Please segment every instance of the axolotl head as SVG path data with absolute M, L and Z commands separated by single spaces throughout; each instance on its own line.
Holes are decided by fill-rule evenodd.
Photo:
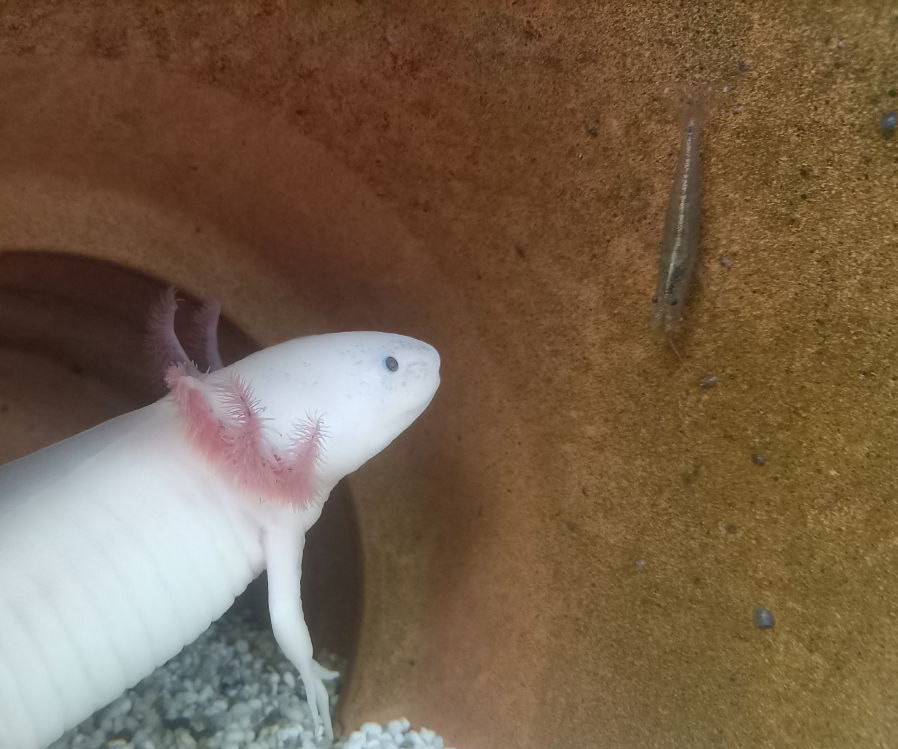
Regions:
M 315 473 L 320 487 L 325 490 L 375 456 L 415 421 L 433 399 L 440 382 L 440 356 L 434 347 L 410 337 L 378 332 L 346 332 L 298 338 L 267 348 L 228 367 L 248 384 L 262 409 L 267 439 L 275 450 L 284 451 L 295 436 L 297 424 L 320 423 L 322 432 L 321 449 Z

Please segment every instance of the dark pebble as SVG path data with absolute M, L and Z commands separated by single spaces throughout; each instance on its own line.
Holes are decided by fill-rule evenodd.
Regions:
M 702 389 L 708 389 L 712 388 L 718 384 L 719 380 L 716 375 L 707 375 L 700 380 L 699 385 Z
M 888 138 L 893 136 L 898 125 L 898 111 L 891 111 L 882 116 L 880 123 L 883 136 Z
M 223 667 L 220 679 L 220 686 L 223 691 L 230 692 L 235 691 L 244 685 L 242 675 L 237 665 L 233 665 L 229 663 Z
M 732 260 L 728 255 L 724 255 L 719 258 L 720 265 L 726 269 L 730 269 L 732 266 Z
M 753 611 L 753 622 L 757 629 L 769 629 L 775 627 L 775 619 L 773 614 L 769 609 L 762 607 L 756 607 Z
M 173 731 L 180 729 L 189 730 L 191 727 L 191 719 L 181 716 L 169 718 L 164 716 L 161 721 L 164 728 Z
M 752 453 L 751 458 L 752 461 L 755 465 L 762 466 L 766 464 L 766 458 L 764 454 L 755 452 L 756 453 Z

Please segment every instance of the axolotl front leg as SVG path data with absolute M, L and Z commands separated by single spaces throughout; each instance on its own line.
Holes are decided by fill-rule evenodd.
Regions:
M 299 672 L 307 697 L 314 725 L 319 725 L 319 715 L 326 734 L 331 740 L 333 736 L 329 705 L 329 697 L 323 681 L 338 677 L 337 673 L 324 668 L 313 659 L 313 648 L 310 635 L 303 616 L 300 591 L 301 561 L 305 537 L 302 529 L 294 528 L 288 523 L 283 525 L 273 524 L 264 529 L 264 544 L 268 581 L 268 602 L 273 633 L 281 649 Z

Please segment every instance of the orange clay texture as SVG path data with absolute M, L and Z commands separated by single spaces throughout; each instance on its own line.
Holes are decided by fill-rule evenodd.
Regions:
M 364 567 L 364 614 L 343 712 L 344 726 L 407 715 L 464 748 L 889 747 L 898 735 L 898 447 L 898 139 L 884 139 L 877 123 L 895 107 L 896 9 L 883 2 L 367 2 L 35 2 L 1 7 L 0 249 L 79 251 L 221 299 L 225 310 L 262 345 L 306 332 L 363 327 L 394 329 L 434 342 L 443 358 L 443 386 L 422 421 L 357 477 L 354 487 Z M 668 91 L 711 81 L 725 85 L 702 131 L 702 233 L 696 281 L 676 355 L 647 325 L 664 214 L 681 128 Z M 757 606 L 771 610 L 777 626 L 759 631 L 751 619 Z

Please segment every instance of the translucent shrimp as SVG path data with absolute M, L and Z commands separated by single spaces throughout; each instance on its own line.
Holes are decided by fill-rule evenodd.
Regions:
M 706 91 L 695 91 L 685 100 L 682 114 L 683 124 L 682 141 L 667 209 L 661 244 L 658 278 L 655 292 L 652 298 L 652 315 L 654 327 L 668 334 L 676 332 L 683 319 L 686 302 L 694 274 L 699 247 L 701 214 L 701 181 L 700 136 L 707 107 Z

